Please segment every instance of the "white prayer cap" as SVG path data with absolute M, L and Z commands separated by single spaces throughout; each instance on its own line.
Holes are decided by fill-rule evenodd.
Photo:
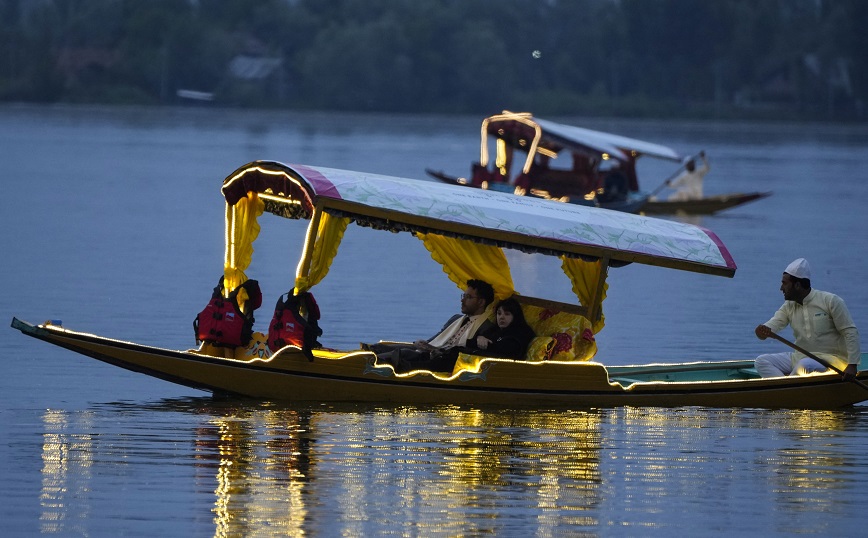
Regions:
M 789 264 L 785 270 L 785 273 L 797 278 L 810 279 L 811 275 L 809 264 L 805 258 L 798 258 Z

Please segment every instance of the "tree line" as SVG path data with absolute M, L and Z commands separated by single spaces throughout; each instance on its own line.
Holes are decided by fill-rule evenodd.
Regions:
M 0 0 L 0 101 L 161 104 L 206 101 L 222 106 L 426 113 L 492 113 L 504 108 L 527 110 L 540 114 L 780 118 L 789 119 L 864 120 L 868 85 L 868 35 L 861 26 L 868 20 L 868 2 L 857 0 L 357 0 Z

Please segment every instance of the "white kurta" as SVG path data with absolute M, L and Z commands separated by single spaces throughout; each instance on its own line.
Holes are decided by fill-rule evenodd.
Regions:
M 707 159 L 703 156 L 701 161 L 692 172 L 686 169 L 670 183 L 670 187 L 676 191 L 669 197 L 669 201 L 681 201 L 701 199 L 704 195 L 703 190 L 703 183 L 704 177 L 710 169 Z
M 858 364 L 860 357 L 860 347 L 858 331 L 843 300 L 835 294 L 812 289 L 800 305 L 797 301 L 786 301 L 778 310 L 771 319 L 764 324 L 776 333 L 790 325 L 795 338 L 795 344 L 842 368 L 849 364 Z M 791 357 L 793 366 L 805 356 L 799 352 L 792 352 Z

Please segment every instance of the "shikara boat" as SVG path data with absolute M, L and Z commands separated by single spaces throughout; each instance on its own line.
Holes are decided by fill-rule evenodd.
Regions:
M 530 113 L 503 112 L 483 119 L 481 133 L 480 161 L 472 164 L 470 177 L 454 176 L 438 170 L 426 169 L 427 174 L 445 183 L 468 186 L 634 213 L 657 214 L 711 214 L 768 196 L 770 192 L 737 193 L 707 196 L 700 199 L 675 201 L 659 200 L 654 196 L 667 187 L 683 168 L 684 157 L 670 147 L 623 136 L 554 122 L 534 117 Z M 642 155 L 679 164 L 670 176 L 651 191 L 641 190 L 637 177 L 636 162 Z M 496 156 L 490 166 L 489 150 L 493 139 Z M 522 168 L 515 170 L 515 162 Z
M 651 199 L 641 208 L 641 212 L 646 215 L 679 214 L 709 215 L 737 206 L 769 196 L 771 192 L 755 192 L 751 193 L 734 193 L 730 194 L 706 196 L 700 199 L 692 200 L 659 200 Z
M 568 193 L 553 198 L 551 192 L 534 189 L 515 188 L 512 184 L 505 182 L 489 183 L 485 181 L 468 181 L 467 178 L 451 176 L 442 171 L 426 169 L 428 175 L 445 183 L 454 185 L 471 187 L 510 193 L 525 196 L 547 199 L 554 199 L 561 202 L 568 202 L 581 205 L 631 213 L 637 213 L 645 207 L 649 201 L 648 195 L 629 196 L 623 199 L 602 201 L 596 197 L 596 191 L 591 197 L 579 196 L 570 197 Z
M 348 225 L 353 224 L 379 231 L 410 233 L 421 241 L 419 252 L 441 263 L 448 278 L 461 290 L 468 279 L 483 277 L 493 285 L 497 298 L 517 297 L 536 334 L 524 361 L 462 354 L 451 372 L 421 370 L 397 374 L 391 365 L 379 365 L 374 354 L 361 345 L 356 349 L 308 348 L 308 352 L 291 344 L 271 351 L 265 333 L 256 333 L 247 346 L 220 347 L 206 341 L 194 349 L 181 350 L 153 347 L 73 330 L 56 321 L 36 325 L 14 318 L 11 325 L 24 334 L 117 366 L 204 391 L 274 400 L 473 404 L 478 405 L 597 407 L 622 406 L 686 406 L 834 408 L 855 404 L 868 398 L 868 391 L 833 374 L 764 379 L 758 376 L 751 360 L 612 366 L 596 356 L 596 338 L 605 337 L 603 309 L 609 272 L 632 262 L 723 277 L 733 277 L 737 267 L 725 246 L 712 232 L 696 226 L 648 217 L 477 189 L 468 189 L 437 183 L 271 161 L 255 161 L 237 169 L 224 179 L 222 190 L 226 203 L 226 243 L 224 278 L 227 293 L 247 281 L 253 243 L 259 231 L 258 219 L 266 212 L 291 220 L 308 219 L 307 233 L 295 276 L 296 290 L 311 290 L 326 276 Z M 515 249 L 533 256 L 557 256 L 577 298 L 574 304 L 517 294 L 505 250 Z M 868 379 L 868 372 L 860 371 L 858 378 Z

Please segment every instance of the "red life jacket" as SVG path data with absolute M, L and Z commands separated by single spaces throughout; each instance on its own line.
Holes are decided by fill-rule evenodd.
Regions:
M 273 353 L 287 345 L 293 345 L 299 347 L 310 361 L 314 360 L 311 349 L 322 346 L 316 340 L 323 333 L 318 324 L 320 313 L 318 306 L 311 292 L 302 292 L 295 296 L 295 288 L 278 298 L 275 308 L 274 315 L 269 326 L 267 345 Z M 303 309 L 307 314 L 302 314 Z
M 222 276 L 216 288 L 214 288 L 211 299 L 202 312 L 198 314 L 193 323 L 197 343 L 204 341 L 215 345 L 233 347 L 246 346 L 252 338 L 254 320 L 253 311 L 261 305 L 261 292 L 257 280 L 247 280 L 231 292 L 228 298 L 223 298 L 224 282 Z M 237 295 L 241 288 L 247 289 L 248 297 L 247 305 L 249 312 L 245 315 L 238 306 Z

